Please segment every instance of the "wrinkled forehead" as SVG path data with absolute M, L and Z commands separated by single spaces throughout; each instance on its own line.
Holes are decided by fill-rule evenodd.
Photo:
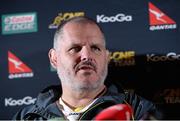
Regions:
M 81 43 L 96 44 L 103 46 L 105 46 L 105 39 L 103 34 L 99 27 L 97 25 L 93 23 L 81 23 L 69 22 L 71 23 L 67 23 L 64 27 L 63 30 L 62 41 L 64 41 L 64 43 L 73 43 L 77 44 Z

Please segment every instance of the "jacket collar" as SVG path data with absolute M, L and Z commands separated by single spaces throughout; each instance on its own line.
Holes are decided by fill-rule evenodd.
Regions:
M 45 119 L 49 119 L 57 117 L 62 117 L 63 115 L 61 111 L 59 109 L 56 103 L 57 99 L 58 100 L 62 93 L 61 86 L 59 85 L 55 85 L 57 86 L 51 86 L 45 89 L 38 95 L 37 100 L 35 106 L 29 113 L 30 114 L 35 114 L 44 117 Z M 99 99 L 95 101 L 95 103 L 91 106 L 98 104 L 98 103 L 111 102 L 114 104 L 123 103 L 125 96 L 123 92 L 119 92 L 118 88 L 114 85 L 112 85 L 108 87 L 107 91 L 104 95 L 104 96 L 99 97 Z

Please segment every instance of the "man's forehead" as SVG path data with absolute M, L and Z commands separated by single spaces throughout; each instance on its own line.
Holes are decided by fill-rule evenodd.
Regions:
M 64 25 L 63 30 L 65 31 L 71 29 L 78 28 L 82 28 L 83 29 L 87 27 L 87 28 L 91 28 L 92 30 L 92 27 L 94 31 L 100 31 L 98 32 L 102 33 L 98 25 L 94 23 L 86 22 L 81 22 L 83 23 L 79 22 L 77 22 L 71 21 L 73 22 L 69 22 Z M 76 30 L 77 32 L 77 29 Z
M 105 39 L 103 34 L 100 30 L 100 29 L 96 24 L 92 23 L 82 23 L 70 22 L 66 24 L 63 28 L 63 33 L 62 38 L 61 38 L 64 44 L 69 45 L 67 44 L 75 45 L 79 45 L 88 44 L 86 43 L 93 45 L 91 44 L 96 45 L 100 45 L 105 46 Z M 91 26 L 91 28 L 90 28 L 87 26 Z M 80 27 L 81 28 L 76 28 L 76 27 Z M 92 28 L 93 26 L 93 30 Z
M 94 38 L 101 38 L 102 40 L 104 39 L 103 34 L 97 26 L 91 26 L 90 24 L 91 28 L 87 26 L 75 25 L 68 25 L 64 27 L 63 32 L 63 36 L 68 37 L 70 37 L 70 35 L 78 36 L 79 37 Z
M 78 40 L 71 38 L 73 39 L 68 40 L 64 40 L 64 44 L 69 45 L 83 45 L 81 46 L 86 45 L 94 45 L 105 46 L 104 40 L 91 40 L 85 41 L 87 40 L 82 40 L 76 39 Z

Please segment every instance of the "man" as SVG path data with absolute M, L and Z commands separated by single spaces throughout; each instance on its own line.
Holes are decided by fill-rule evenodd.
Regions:
M 156 114 L 156 109 L 155 105 L 148 101 L 132 93 L 123 92 L 123 91 L 114 85 L 105 85 L 104 82 L 107 75 L 108 69 L 109 53 L 106 48 L 105 37 L 103 32 L 96 22 L 88 18 L 84 17 L 75 17 L 68 20 L 59 26 L 55 34 L 54 41 L 54 48 L 49 51 L 49 58 L 51 63 L 53 67 L 57 69 L 57 73 L 61 81 L 61 86 L 53 86 L 46 89 L 39 95 L 35 104 L 31 106 L 27 107 L 23 109 L 15 115 L 14 119 L 21 120 L 21 119 L 32 120 L 44 120 L 57 118 L 67 120 L 93 120 L 96 115 L 104 109 L 110 106 L 123 103 L 130 105 L 133 109 L 134 114 L 132 115 L 132 119 L 138 120 L 141 119 L 147 119 L 150 113 Z

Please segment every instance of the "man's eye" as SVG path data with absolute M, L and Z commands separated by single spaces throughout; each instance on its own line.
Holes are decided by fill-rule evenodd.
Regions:
M 73 47 L 69 49 L 70 52 L 75 53 L 80 51 L 81 49 L 81 47 Z
M 91 48 L 95 51 L 101 51 L 101 49 L 100 48 L 96 46 L 92 46 Z

